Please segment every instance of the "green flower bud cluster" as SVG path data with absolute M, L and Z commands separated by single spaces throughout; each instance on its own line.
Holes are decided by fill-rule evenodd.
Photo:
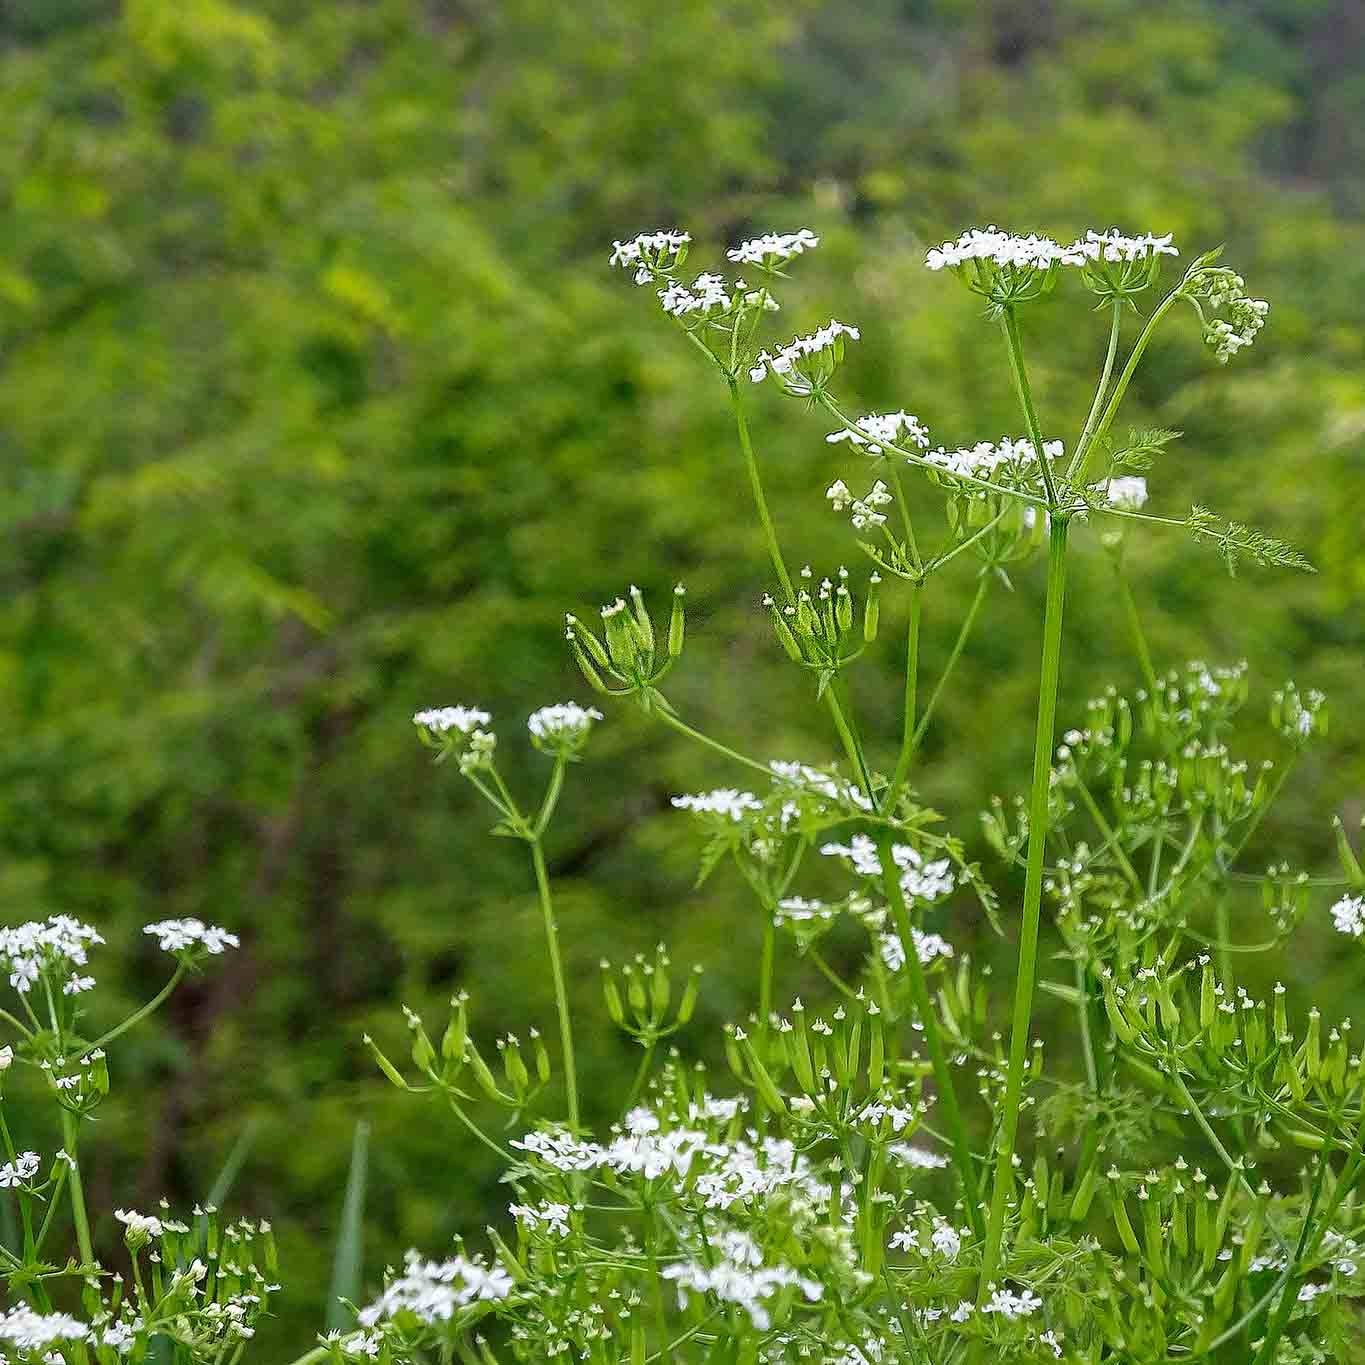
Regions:
M 576 616 L 567 613 L 565 634 L 584 677 L 598 693 L 614 696 L 635 695 L 646 711 L 668 705 L 656 688 L 682 653 L 685 631 L 683 600 L 686 591 L 681 585 L 675 586 L 667 636 L 662 651 L 655 627 L 640 590 L 634 584 L 628 589 L 629 603 L 622 597 L 601 609 L 602 639 L 586 628 Z
M 880 574 L 871 574 L 859 623 L 848 583 L 848 569 L 840 566 L 837 584 L 826 576 L 813 591 L 807 587 L 798 588 L 795 602 L 782 603 L 766 594 L 762 604 L 769 610 L 776 636 L 790 660 L 818 675 L 817 695 L 821 696 L 840 671 L 856 660 L 877 636 L 880 620 Z M 801 572 L 802 579 L 813 580 L 813 571 L 806 565 Z
M 645 1047 L 651 1047 L 689 1023 L 695 1010 L 702 968 L 695 965 L 687 975 L 675 1007 L 669 957 L 663 945 L 659 943 L 652 958 L 637 954 L 633 962 L 624 964 L 617 973 L 605 959 L 601 962 L 602 988 L 608 1014 L 614 1024 Z

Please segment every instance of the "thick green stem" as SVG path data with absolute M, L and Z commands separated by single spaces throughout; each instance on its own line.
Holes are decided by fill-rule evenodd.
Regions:
M 911 586 L 910 613 L 907 629 L 902 745 L 893 774 L 891 785 L 884 802 L 885 809 L 889 812 L 894 809 L 895 800 L 908 774 L 916 743 L 917 686 L 918 682 L 920 635 L 924 589 L 920 582 Z
M 741 448 L 755 504 L 767 545 L 770 560 L 789 602 L 795 602 L 795 592 L 777 540 L 776 533 L 768 508 L 756 459 L 750 438 L 737 380 L 730 376 L 728 383 Z
M 579 1114 L 577 1081 L 570 1014 L 558 940 L 558 933 L 543 850 L 538 838 L 531 841 L 530 845 L 542 914 L 556 1000 L 566 1085 L 569 1125 L 574 1132 L 579 1131 Z
M 907 904 L 892 850 L 893 844 L 890 831 L 884 829 L 878 833 L 878 847 L 884 888 L 901 944 L 913 1004 L 922 1026 L 938 1091 L 938 1101 L 944 1112 L 969 1221 L 977 1238 L 983 1235 L 982 1215 L 973 1157 L 957 1097 L 956 1089 L 916 945 Z
M 914 730 L 912 748 L 918 748 L 939 701 L 964 649 L 985 598 L 989 586 L 988 579 L 984 576 L 979 580 L 977 589 L 950 653 L 944 669 Z
M 1088 416 L 1068 470 L 1068 475 L 1072 475 L 1081 468 L 1086 453 L 1092 440 L 1096 422 L 1106 394 L 1115 359 L 1120 332 L 1123 303 L 1117 299 L 1111 305 L 1112 311 L 1111 328 L 1107 351 L 1101 375 Z
M 1034 408 L 1023 356 L 1022 342 L 1013 308 L 1008 306 L 1001 317 L 1005 334 L 1013 378 L 1036 456 L 1050 507 L 1056 508 L 1057 498 L 1049 463 L 1044 451 L 1040 427 Z
M 1036 730 L 1024 901 L 1018 955 L 1018 965 L 1004 1106 L 999 1132 L 989 1224 L 983 1256 L 977 1303 L 985 1303 L 998 1271 L 1008 1202 L 1013 1185 L 1013 1166 L 1035 984 L 1044 866 L 1048 828 L 1049 795 L 1064 611 L 1068 522 L 1054 515 L 1050 531 L 1046 602 Z
M 78 1158 L 78 1129 L 76 1117 L 64 1108 L 61 1117 L 64 1147 L 70 1160 L 68 1181 L 71 1207 L 81 1259 L 84 1266 L 93 1265 L 95 1261 Z

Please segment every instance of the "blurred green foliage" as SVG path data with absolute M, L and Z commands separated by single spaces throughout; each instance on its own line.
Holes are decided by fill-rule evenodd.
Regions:
M 864 327 L 841 387 L 850 408 L 908 407 L 951 446 L 1018 430 L 998 340 L 961 289 L 920 269 L 924 245 L 987 220 L 1065 237 L 1093 225 L 1173 232 L 1187 253 L 1218 243 L 1273 312 L 1253 353 L 1215 372 L 1187 319 L 1162 334 L 1124 417 L 1186 432 L 1155 480 L 1153 510 L 1183 514 L 1193 499 L 1298 543 L 1321 574 L 1224 577 L 1215 556 L 1180 537 L 1143 539 L 1130 553 L 1159 661 L 1250 658 L 1262 701 L 1286 674 L 1338 698 L 1326 755 L 1300 771 L 1260 850 L 1325 866 L 1333 811 L 1355 824 L 1365 803 L 1359 697 L 1365 582 L 1365 228 L 1365 80 L 1358 8 L 1341 0 L 1053 0 L 1049 3 L 583 0 L 17 0 L 0 11 L 0 584 L 0 892 L 7 921 L 67 910 L 100 925 L 116 1004 L 146 998 L 163 970 L 136 930 L 150 918 L 195 914 L 241 932 L 245 949 L 128 1041 L 89 1169 L 95 1205 L 201 1196 L 247 1124 L 256 1135 L 232 1199 L 278 1221 L 289 1290 L 275 1339 L 301 1349 L 321 1323 L 356 1117 L 372 1123 L 366 1277 L 412 1241 L 432 1249 L 497 1215 L 506 1198 L 487 1159 L 439 1114 L 387 1088 L 358 1044 L 362 1030 L 399 1043 L 398 1001 L 435 1011 L 461 986 L 487 1034 L 553 1019 L 540 930 L 520 849 L 486 838 L 486 813 L 453 774 L 432 768 L 407 719 L 417 706 L 472 701 L 495 711 L 511 776 L 529 793 L 549 766 L 515 738 L 530 708 L 586 692 L 560 637 L 563 610 L 588 611 L 636 580 L 657 603 L 679 576 L 689 584 L 689 651 L 669 693 L 696 723 L 752 752 L 828 761 L 833 743 L 755 608 L 765 569 L 720 391 L 642 293 L 605 266 L 611 237 L 675 223 L 692 230 L 699 269 L 744 231 L 812 227 L 825 241 L 784 292 L 784 332 L 835 314 Z M 579 1011 L 587 1109 L 600 1122 L 622 1095 L 635 1060 L 597 1000 L 596 963 L 667 939 L 677 960 L 710 968 L 685 1050 L 713 1054 L 717 1023 L 747 1011 L 758 922 L 741 889 L 720 878 L 691 891 L 696 841 L 666 797 L 739 776 L 624 711 L 602 727 L 550 839 Z M 1041 585 L 1030 570 L 989 604 L 926 746 L 920 786 L 971 841 L 986 797 L 1025 785 Z M 830 567 L 855 552 L 820 494 L 845 457 L 797 407 L 762 398 L 754 422 L 790 556 Z M 1103 347 L 1104 322 L 1051 303 L 1026 318 L 1043 427 L 1075 437 Z M 1075 569 L 1062 718 L 1103 683 L 1137 678 L 1102 556 L 1092 546 Z M 894 750 L 900 612 L 889 594 L 882 643 L 854 680 L 864 729 L 881 760 Z M 1331 1009 L 1361 1002 L 1338 937 L 1316 926 L 1296 946 L 1303 987 Z M 926 609 L 926 664 L 941 666 L 973 583 L 964 565 Z M 973 919 L 954 929 L 958 942 L 1009 954 Z

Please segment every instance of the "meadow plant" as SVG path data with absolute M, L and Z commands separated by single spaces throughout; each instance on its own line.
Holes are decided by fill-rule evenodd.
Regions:
M 1163 320 L 1186 304 L 1218 363 L 1253 345 L 1269 311 L 1211 251 L 1181 269 L 1171 236 L 1091 232 L 1069 244 L 987 228 L 929 250 L 926 267 L 958 277 L 999 333 L 1022 430 L 966 445 L 935 441 L 927 416 L 848 413 L 835 384 L 858 327 L 833 319 L 784 343 L 763 340 L 789 268 L 819 244 L 812 231 L 766 234 L 728 250 L 731 272 L 685 275 L 690 235 L 663 230 L 616 243 L 610 260 L 656 296 L 666 321 L 724 386 L 773 581 L 759 608 L 826 719 L 839 761 L 745 754 L 686 720 L 664 690 L 686 644 L 683 587 L 661 613 L 633 586 L 591 618 L 567 614 L 566 642 L 600 705 L 625 702 L 714 756 L 719 786 L 671 803 L 696 829 L 702 878 L 730 868 L 751 891 L 762 936 L 750 1013 L 725 1029 L 720 1075 L 687 1063 L 667 1042 L 692 1023 L 700 977 L 675 971 L 666 948 L 602 972 L 606 1014 L 641 1050 L 641 1065 L 608 1131 L 584 1125 L 545 834 L 604 711 L 565 701 L 532 714 L 526 736 L 551 764 L 544 792 L 525 804 L 501 775 L 493 713 L 465 704 L 417 712 L 417 736 L 495 811 L 494 833 L 524 844 L 542 915 L 558 1037 L 479 1039 L 466 994 L 456 996 L 438 1038 L 409 1010 L 410 1056 L 400 1064 L 365 1040 L 394 1086 L 437 1102 L 503 1162 L 509 1210 L 481 1247 L 410 1254 L 346 1328 L 323 1335 L 297 1362 L 551 1361 L 971 1365 L 989 1361 L 1341 1363 L 1364 1360 L 1365 1063 L 1349 1029 L 1282 985 L 1260 1000 L 1236 979 L 1245 954 L 1285 954 L 1299 929 L 1365 938 L 1365 874 L 1338 822 L 1339 879 L 1243 865 L 1244 854 L 1302 754 L 1328 726 L 1323 697 L 1287 684 L 1268 698 L 1276 761 L 1253 762 L 1247 666 L 1154 661 L 1124 559 L 1131 536 L 1182 532 L 1238 565 L 1309 569 L 1283 541 L 1195 505 L 1183 517 L 1149 511 L 1149 479 L 1180 433 L 1115 428 L 1130 383 Z M 0 1318 L 0 1341 L 16 1360 L 114 1361 L 160 1332 L 184 1360 L 234 1360 L 275 1271 L 254 1271 L 268 1228 L 243 1232 L 227 1277 L 221 1234 L 123 1212 L 135 1292 L 95 1265 L 79 1177 L 77 1128 L 108 1089 L 104 1047 L 146 1011 L 89 1044 L 77 1035 L 92 929 L 57 921 L 7 932 L 0 949 L 19 999 L 14 1058 L 49 1073 L 64 1150 L 42 1157 L 8 1144 L 1 1182 L 21 1204 L 23 1252 L 2 1252 L 16 1306 Z M 1022 896 L 1004 896 L 914 784 L 921 745 L 991 592 L 1031 558 L 1045 558 L 1033 769 L 1024 793 L 978 817 L 1003 871 L 1022 870 Z M 795 567 L 769 511 L 745 394 L 770 385 L 822 420 L 833 468 L 825 495 L 863 569 Z M 1139 686 L 1105 688 L 1059 728 L 1056 713 L 1072 535 L 1093 538 L 1133 643 Z M 1040 417 L 1033 398 L 1018 315 L 1055 290 L 1108 319 L 1093 404 L 1073 427 Z M 905 622 L 903 709 L 894 753 L 869 752 L 852 677 L 892 613 Z M 941 676 L 921 678 L 920 624 L 940 573 L 972 573 L 976 587 Z M 970 902 L 1016 950 L 1012 980 L 955 948 L 952 917 Z M 232 942 L 223 932 L 183 923 L 148 926 L 185 972 Z M 1034 1013 L 1040 990 L 1072 1021 L 1078 1066 L 1048 1066 Z M 826 959 L 822 940 L 842 920 L 866 935 L 861 971 L 846 978 Z M 783 991 L 778 958 L 806 962 L 829 988 L 820 1002 Z M 70 1223 L 79 1251 L 63 1264 L 44 1249 Z M 1061 955 L 1039 965 L 1045 906 Z M 489 1105 L 506 1111 L 511 1139 L 486 1127 Z M 56 1293 L 63 1279 L 80 1290 L 70 1309 Z M 931 497 L 906 498 L 909 479 L 923 479 Z

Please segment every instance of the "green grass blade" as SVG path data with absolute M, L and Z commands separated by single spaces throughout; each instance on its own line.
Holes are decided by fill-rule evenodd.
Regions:
M 336 1247 L 324 1330 L 347 1330 L 353 1326 L 352 1314 L 344 1301 L 357 1302 L 361 1288 L 363 1241 L 363 1223 L 368 1155 L 369 1125 L 363 1121 L 357 1123 L 353 1140 L 351 1160 Z

